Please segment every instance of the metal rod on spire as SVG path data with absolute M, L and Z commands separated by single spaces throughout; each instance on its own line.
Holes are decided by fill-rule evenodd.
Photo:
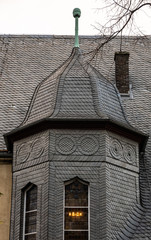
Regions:
M 81 15 L 81 10 L 79 8 L 75 8 L 73 11 L 73 15 L 75 19 L 75 42 L 74 47 L 79 47 L 79 43 L 78 28 L 78 19 Z

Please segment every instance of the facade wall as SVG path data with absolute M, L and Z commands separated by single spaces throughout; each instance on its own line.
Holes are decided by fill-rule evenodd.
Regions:
M 22 194 L 22 190 L 30 183 L 37 185 L 38 191 L 38 204 L 37 227 L 37 240 L 43 240 L 47 239 L 47 234 L 48 230 L 47 226 L 48 210 L 48 171 L 49 167 L 48 160 L 49 133 L 49 131 L 45 131 L 38 134 L 33 135 L 33 136 L 22 139 L 14 143 L 14 155 L 13 153 L 14 158 L 13 165 L 13 186 L 12 201 L 11 224 L 11 229 L 10 240 L 17 240 L 22 239 L 22 230 L 23 216 L 21 215 L 22 207 L 22 202 L 23 198 Z
M 128 217 L 136 203 L 139 203 L 139 187 L 138 180 L 139 174 L 138 161 L 138 144 L 135 142 L 109 132 L 101 130 L 96 131 L 90 130 L 51 130 L 36 134 L 31 137 L 17 141 L 14 145 L 13 185 L 12 209 L 11 222 L 11 240 L 20 240 L 22 235 L 22 218 L 21 214 L 22 206 L 22 189 L 30 183 L 36 184 L 38 188 L 38 209 L 37 229 L 38 239 L 51 240 L 55 239 L 59 240 L 63 240 L 64 224 L 64 182 L 77 177 L 89 183 L 90 195 L 90 239 L 103 240 L 116 239 L 118 233 L 123 226 L 127 217 Z
M 11 161 L 4 160 L 0 160 L 0 240 L 7 240 L 9 239 L 10 223 L 10 217 L 11 201 L 11 197 L 12 179 L 12 166 Z

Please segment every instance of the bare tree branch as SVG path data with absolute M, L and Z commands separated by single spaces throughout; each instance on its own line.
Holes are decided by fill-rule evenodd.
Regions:
M 104 41 L 99 44 L 98 45 L 95 49 L 96 50 L 91 51 L 92 56 L 92 60 L 93 59 L 100 49 L 104 47 L 107 43 L 111 41 L 116 37 L 121 34 L 122 37 L 122 32 L 129 27 L 129 31 L 135 27 L 135 14 L 140 11 L 140 9 L 147 7 L 151 7 L 151 0 L 106 0 L 105 2 L 105 6 L 101 8 L 98 8 L 98 11 L 104 10 L 104 8 L 107 12 L 108 19 L 106 23 L 104 25 L 98 24 L 100 26 L 95 29 L 99 30 L 100 34 L 104 37 Z M 140 31 L 141 35 L 143 35 L 142 31 Z M 137 25 L 135 29 L 138 29 Z

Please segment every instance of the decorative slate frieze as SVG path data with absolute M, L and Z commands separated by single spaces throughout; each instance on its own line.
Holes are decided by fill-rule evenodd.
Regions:
M 30 149 L 31 147 L 29 143 L 22 143 L 18 145 L 16 151 L 16 160 L 19 160 L 20 163 L 26 162 L 30 155 Z
M 121 159 L 122 155 L 122 151 L 123 151 L 121 143 L 119 140 L 112 138 L 114 139 L 110 139 L 109 154 L 110 152 L 111 156 L 117 159 Z
M 95 136 L 88 135 L 80 137 L 80 139 L 78 139 L 78 148 L 81 153 L 85 155 L 90 155 L 94 154 L 98 151 L 99 147 L 99 143 L 96 137 Z
M 116 137 L 109 136 L 109 141 L 108 156 L 112 157 L 118 160 L 126 162 L 133 165 L 137 166 L 137 152 L 136 145 L 127 142 L 120 139 L 114 138 Z
M 48 133 L 44 132 L 42 133 L 34 135 L 32 138 L 26 138 L 20 141 L 20 140 L 15 143 L 14 148 L 15 161 L 15 165 L 23 164 L 33 159 L 38 159 L 44 155 L 45 155 L 46 152 L 48 148 Z
M 131 164 L 135 164 L 136 160 L 136 155 L 135 146 L 133 146 L 129 144 L 125 144 L 124 146 L 123 144 L 123 150 L 124 158 L 127 162 Z
M 32 141 L 26 142 L 18 145 L 16 152 L 16 158 L 19 159 L 19 162 L 22 163 L 28 160 L 33 154 L 34 152 L 34 158 L 39 157 L 43 154 L 45 145 L 45 138 L 43 137 L 39 138 L 38 138 Z
M 94 135 L 96 136 L 89 134 L 82 135 L 78 134 L 74 135 L 75 134 L 69 135 L 71 134 L 63 134 L 61 135 L 57 134 L 56 137 L 56 152 L 65 155 L 72 155 L 70 154 L 79 155 L 94 155 L 98 152 L 99 148 L 99 135 Z
M 63 135 L 59 137 L 58 138 L 56 142 L 56 150 L 60 153 L 65 155 L 69 155 L 73 153 L 76 149 L 77 148 L 76 143 L 76 142 L 75 138 L 70 135 Z

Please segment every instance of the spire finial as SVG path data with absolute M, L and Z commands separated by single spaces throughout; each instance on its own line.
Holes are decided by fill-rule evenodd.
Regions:
M 81 10 L 79 8 L 75 8 L 73 11 L 73 15 L 75 19 L 75 42 L 74 47 L 79 47 L 79 43 L 78 32 L 78 19 L 81 15 Z

